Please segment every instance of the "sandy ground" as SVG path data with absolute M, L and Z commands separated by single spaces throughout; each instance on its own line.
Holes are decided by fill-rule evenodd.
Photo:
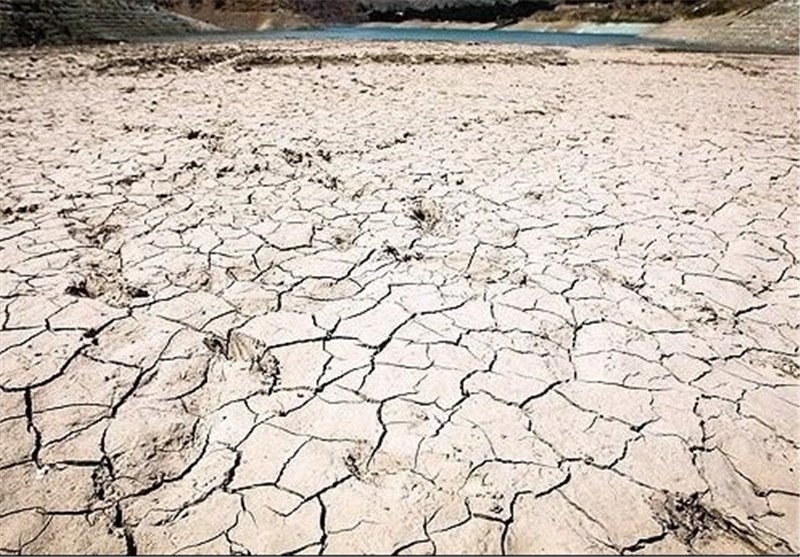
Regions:
M 241 553 L 798 552 L 798 536 L 798 204 L 797 57 L 744 57 L 623 50 L 556 51 L 522 47 L 271 43 L 259 46 L 142 46 L 4 53 L 0 61 L 0 231 L 0 294 L 3 307 L 0 355 L 0 549 L 13 552 Z

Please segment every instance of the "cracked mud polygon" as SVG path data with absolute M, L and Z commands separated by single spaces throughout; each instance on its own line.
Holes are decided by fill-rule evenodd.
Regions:
M 794 553 L 798 552 L 798 159 L 797 58 L 600 49 L 568 51 L 509 46 L 275 43 L 265 46 L 122 46 L 10 52 L 0 60 L 0 269 L 0 550 L 12 553 L 688 553 Z

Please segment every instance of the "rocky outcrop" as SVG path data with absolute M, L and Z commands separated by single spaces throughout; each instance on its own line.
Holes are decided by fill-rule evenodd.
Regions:
M 229 30 L 260 30 L 276 28 L 297 27 L 303 27 L 309 25 L 309 20 L 286 8 L 276 0 L 156 0 L 157 5 L 174 12 Z
M 745 51 L 760 51 L 797 53 L 800 27 L 800 0 L 778 0 L 768 6 L 748 12 L 730 13 L 725 15 L 686 20 L 674 20 L 658 27 L 649 33 L 648 37 L 685 42 L 694 45 Z
M 133 0 L 0 0 L 0 46 L 20 46 L 47 43 L 98 42 L 116 41 L 138 37 L 172 35 L 208 29 L 208 26 L 189 18 L 160 9 L 149 2 Z
M 359 21 L 358 12 L 358 5 L 355 0 L 176 0 L 155 0 L 158 5 L 167 9 L 217 26 L 224 29 L 241 30 L 257 30 L 306 27 L 328 23 L 342 23 Z

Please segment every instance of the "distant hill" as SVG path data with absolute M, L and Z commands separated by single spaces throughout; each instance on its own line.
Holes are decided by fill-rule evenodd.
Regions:
M 542 21 L 564 20 L 606 22 L 620 21 L 643 22 L 663 22 L 678 18 L 690 18 L 756 8 L 768 4 L 770 0 L 155 0 L 162 7 L 224 28 L 251 29 L 298 27 L 330 23 L 348 23 L 362 21 L 398 22 L 410 20 L 477 22 L 504 25 L 527 19 Z
M 437 21 L 494 22 L 502 22 L 515 21 L 538 12 L 550 12 L 555 8 L 557 0 L 512 0 L 506 1 L 478 0 L 362 0 L 359 3 L 359 12 L 368 19 L 374 21 L 400 21 L 414 19 Z
M 544 21 L 565 20 L 605 22 L 618 21 L 647 22 L 662 22 L 677 18 L 688 18 L 715 15 L 738 11 L 747 11 L 767 5 L 772 0 L 526 0 L 359 0 L 361 11 L 369 20 L 394 21 L 409 19 L 471 21 L 496 21 L 500 23 L 528 18 Z

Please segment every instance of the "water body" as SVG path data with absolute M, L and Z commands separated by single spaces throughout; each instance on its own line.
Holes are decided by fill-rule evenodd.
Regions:
M 576 32 L 538 31 L 493 29 L 459 29 L 412 27 L 374 26 L 334 26 L 329 28 L 302 30 L 274 30 L 248 34 L 246 38 L 279 39 L 384 41 L 430 41 L 464 43 L 504 43 L 561 46 L 637 45 L 651 45 L 659 43 L 630 33 Z

